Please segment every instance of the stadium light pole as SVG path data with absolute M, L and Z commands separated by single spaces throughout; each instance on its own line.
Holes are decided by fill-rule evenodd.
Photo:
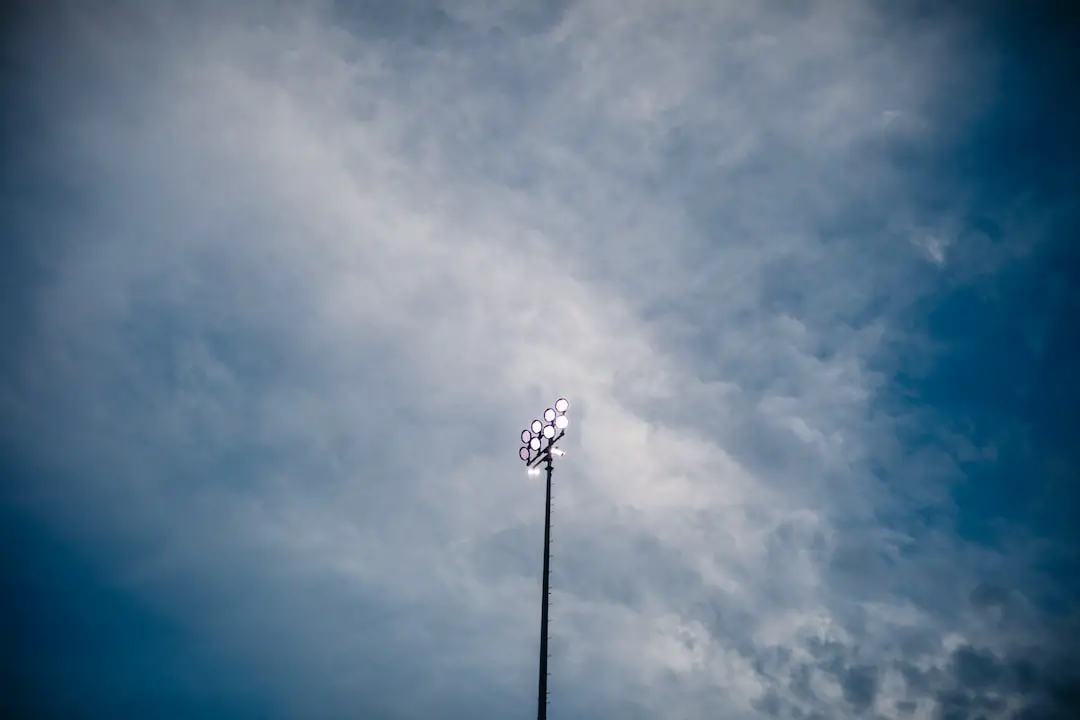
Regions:
M 538 720 L 546 720 L 547 712 L 548 609 L 549 603 L 551 490 L 553 469 L 553 458 L 566 454 L 555 445 L 565 434 L 568 423 L 566 413 L 570 403 L 564 398 L 559 398 L 554 405 L 544 411 L 543 420 L 533 420 L 529 427 L 521 432 L 522 446 L 519 451 L 519 457 L 525 463 L 529 476 L 538 476 L 542 464 L 546 473 L 546 486 L 541 621 L 541 628 L 538 689 Z

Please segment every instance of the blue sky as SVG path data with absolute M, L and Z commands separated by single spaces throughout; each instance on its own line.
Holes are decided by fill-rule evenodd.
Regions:
M 4 564 L 5 708 L 29 717 L 414 718 L 528 717 L 534 710 L 543 495 L 515 458 L 519 430 L 559 394 L 572 398 L 572 426 L 556 478 L 550 714 L 565 718 L 1072 718 L 1080 550 L 1075 432 L 1078 250 L 1075 19 L 1054 3 L 807 3 L 646 2 L 230 3 L 43 2 L 3 18 L 1 221 L 8 251 L 0 285 L 0 466 Z

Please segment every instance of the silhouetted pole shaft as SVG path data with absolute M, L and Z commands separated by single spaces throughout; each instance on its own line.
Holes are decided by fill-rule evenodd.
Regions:
M 550 545 L 551 491 L 553 467 L 552 460 L 549 456 L 546 463 L 546 497 L 542 588 L 541 634 L 538 697 L 538 720 L 546 720 L 547 698 L 547 692 L 548 628 L 549 573 Z

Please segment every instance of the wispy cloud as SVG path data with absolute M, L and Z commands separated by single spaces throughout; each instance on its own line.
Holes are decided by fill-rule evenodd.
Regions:
M 927 160 L 960 137 L 991 89 L 971 26 L 959 15 L 920 22 L 854 2 L 765 9 L 734 3 L 597 2 L 562 4 L 444 3 L 440 12 L 406 2 L 397 11 L 310 6 L 69 6 L 24 28 L 22 56 L 35 69 L 49 143 L 23 154 L 55 193 L 38 201 L 51 218 L 25 222 L 47 235 L 33 252 L 47 278 L 32 286 L 33 313 L 2 390 L 5 433 L 50 479 L 12 491 L 77 536 L 124 549 L 108 567 L 136 596 L 166 612 L 270 695 L 285 716 L 500 717 L 527 712 L 534 685 L 541 498 L 515 460 L 518 429 L 558 393 L 573 399 L 569 454 L 557 475 L 552 712 L 581 717 L 927 716 L 959 707 L 1004 718 L 1041 693 L 1043 655 L 1019 657 L 1014 648 L 1043 642 L 1037 611 L 990 579 L 1019 582 L 1018 557 L 961 540 L 940 517 L 961 474 L 954 444 L 909 443 L 912 432 L 938 433 L 921 410 L 883 403 L 900 363 L 895 347 L 927 347 L 908 313 L 932 292 L 1004 266 L 1031 246 L 970 233 L 970 188 L 930 177 Z

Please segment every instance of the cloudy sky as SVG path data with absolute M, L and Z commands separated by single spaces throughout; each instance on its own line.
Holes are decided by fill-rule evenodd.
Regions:
M 346 2 L 56 1 L 4 5 L 0 188 L 0 504 L 4 705 L 9 717 L 528 719 L 535 714 L 544 489 L 517 460 L 519 431 L 560 394 L 571 398 L 571 425 L 555 479 L 550 708 L 552 718 L 1075 718 L 1080 549 L 1075 355 L 1080 336 L 1080 230 L 1076 22 L 1052 3 L 737 2 L 733 0 L 415 0 Z

